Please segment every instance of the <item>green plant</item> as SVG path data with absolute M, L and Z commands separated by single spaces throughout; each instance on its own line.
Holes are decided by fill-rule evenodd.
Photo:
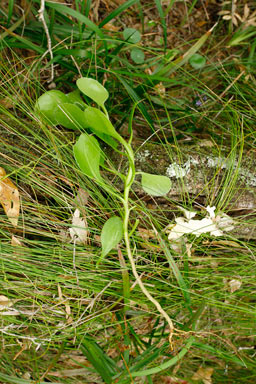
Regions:
M 102 188 L 108 193 L 118 200 L 123 205 L 122 219 L 118 216 L 110 217 L 103 227 L 101 235 L 102 245 L 102 251 L 101 256 L 97 262 L 97 268 L 104 257 L 124 238 L 127 253 L 132 269 L 134 276 L 142 291 L 146 296 L 156 307 L 166 320 L 170 328 L 170 340 L 173 332 L 173 326 L 172 321 L 168 315 L 151 295 L 145 287 L 137 272 L 130 243 L 130 236 L 135 230 L 139 222 L 138 218 L 130 229 L 130 214 L 134 207 L 130 207 L 129 196 L 131 188 L 136 176 L 141 176 L 141 185 L 145 192 L 153 196 L 163 196 L 167 194 L 171 188 L 171 182 L 169 178 L 165 176 L 154 175 L 142 172 L 136 172 L 135 168 L 134 153 L 131 145 L 132 137 L 132 129 L 133 115 L 137 105 L 135 103 L 130 116 L 129 127 L 130 137 L 127 143 L 115 129 L 109 119 L 105 104 L 108 97 L 108 91 L 96 80 L 83 77 L 77 80 L 77 85 L 80 91 L 98 105 L 98 108 L 86 105 L 78 99 L 77 93 L 65 94 L 59 91 L 49 91 L 43 94 L 38 100 L 36 104 L 36 109 L 49 122 L 53 124 L 60 124 L 67 128 L 73 128 L 78 127 L 84 131 L 74 145 L 74 157 L 79 167 L 86 176 L 93 179 Z M 111 145 L 114 150 L 118 151 L 117 144 L 121 144 L 125 152 L 120 154 L 125 154 L 129 164 L 127 173 L 123 174 L 115 169 L 109 170 L 122 180 L 124 187 L 123 195 L 116 191 L 110 183 L 101 176 L 100 168 L 105 166 L 102 161 L 104 155 L 96 138 L 87 132 L 88 128 L 107 144 Z
M 123 32 L 123 37 L 127 42 L 131 44 L 135 44 L 139 43 L 141 39 L 141 35 L 139 31 L 133 28 L 125 28 Z M 140 64 L 144 63 L 145 56 L 143 51 L 139 48 L 137 47 L 133 47 L 130 52 L 131 58 L 136 64 Z
M 206 62 L 206 58 L 201 55 L 196 53 L 194 54 L 193 54 L 189 60 L 190 65 L 195 69 L 200 69 L 204 67 Z

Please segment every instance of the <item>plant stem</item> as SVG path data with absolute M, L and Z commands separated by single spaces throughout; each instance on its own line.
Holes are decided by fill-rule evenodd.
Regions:
M 159 312 L 166 320 L 168 324 L 170 329 L 170 333 L 169 340 L 171 344 L 171 341 L 174 329 L 173 322 L 169 316 L 164 310 L 156 299 L 154 299 L 144 285 L 139 275 L 138 275 L 130 244 L 129 228 L 129 217 L 131 209 L 129 207 L 129 195 L 130 189 L 135 177 L 134 154 L 131 145 L 123 141 L 122 143 L 124 146 L 128 156 L 129 162 L 129 167 L 125 183 L 124 190 L 123 204 L 124 208 L 124 238 L 126 246 L 127 253 L 132 269 L 133 274 L 139 286 L 144 294 L 155 306 Z

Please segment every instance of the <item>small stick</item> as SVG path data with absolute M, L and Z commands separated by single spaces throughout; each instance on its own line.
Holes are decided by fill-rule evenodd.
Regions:
M 40 8 L 38 12 L 38 20 L 42 22 L 45 32 L 47 40 L 48 51 L 50 55 L 51 60 L 53 60 L 52 44 L 51 39 L 47 25 L 44 17 L 45 5 L 45 0 L 41 0 L 41 4 Z M 51 75 L 48 81 L 47 82 L 49 83 L 53 81 L 54 77 L 54 66 L 52 62 L 51 67 Z

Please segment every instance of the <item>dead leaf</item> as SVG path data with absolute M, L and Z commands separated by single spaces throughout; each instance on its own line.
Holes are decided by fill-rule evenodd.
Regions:
M 12 224 L 16 227 L 18 223 L 18 220 L 20 208 L 20 201 L 19 192 L 17 188 L 13 183 L 7 176 L 6 178 L 6 173 L 4 169 L 0 166 L 0 203 L 1 203 L 6 214 Z
M 78 368 L 76 369 L 68 369 L 57 371 L 51 371 L 47 373 L 51 376 L 52 376 L 60 378 L 67 377 L 84 376 L 86 375 L 87 379 L 88 377 L 88 369 L 86 368 Z M 77 383 L 77 380 L 76 381 Z
M 242 281 L 233 279 L 232 280 L 228 282 L 229 288 L 230 288 L 230 292 L 232 293 L 238 290 L 238 288 L 239 290 L 242 284 Z
M 191 258 L 191 252 L 192 244 L 186 243 L 186 250 L 188 258 Z
M 211 367 L 207 367 L 205 368 L 199 368 L 195 374 L 193 375 L 192 380 L 202 380 L 204 384 L 212 384 L 212 380 L 211 377 L 213 373 L 214 369 Z
M 69 304 L 67 299 L 64 299 L 62 293 L 61 287 L 58 283 L 58 293 L 59 299 L 61 302 L 61 303 L 65 305 L 66 319 L 68 324 L 70 324 L 72 321 L 71 312 L 71 308 Z
M 243 246 L 237 242 L 236 241 L 226 240 L 219 240 L 217 241 L 215 240 L 207 243 L 206 241 L 202 243 L 205 244 L 210 244 L 216 246 L 223 246 L 224 248 L 228 247 L 243 248 Z
M 104 25 L 103 28 L 111 32 L 116 32 L 121 28 L 117 26 L 116 26 L 111 23 L 108 23 Z
M 165 96 L 166 90 L 166 89 L 161 81 L 160 83 L 159 83 L 154 87 L 159 94 L 161 96 Z
M 235 227 L 233 226 L 234 222 L 233 219 L 226 214 L 222 213 L 215 217 L 215 207 L 206 206 L 206 208 L 208 215 L 204 218 L 200 220 L 196 220 L 192 218 L 197 213 L 187 211 L 182 209 L 186 218 L 181 217 L 175 218 L 176 225 L 171 224 L 165 229 L 169 232 L 168 239 L 172 241 L 176 241 L 180 239 L 184 234 L 193 234 L 197 237 L 204 233 L 209 233 L 213 236 L 219 236 L 223 235 L 223 231 L 230 231 Z
M 79 206 L 79 208 L 81 208 L 87 205 L 88 203 L 89 194 L 85 189 L 81 188 L 79 188 L 77 195 L 75 199 L 75 204 L 78 204 Z
M 181 379 L 174 376 L 161 376 L 160 379 L 161 379 L 161 383 L 166 384 L 189 384 L 188 381 L 184 380 Z
M 21 242 L 20 241 L 16 236 L 12 235 L 11 244 L 13 246 L 23 246 Z
M 7 297 L 3 295 L 0 295 L 0 311 L 1 311 L 10 307 L 13 305 L 12 301 Z
M 73 242 L 76 242 L 76 244 L 86 244 L 87 242 L 87 223 L 86 218 L 81 218 L 79 209 L 75 209 L 72 220 L 72 226 L 69 230 L 71 238 Z
M 31 378 L 31 374 L 29 372 L 25 372 L 21 377 L 26 380 L 30 380 Z
M 204 26 L 207 22 L 206 20 L 203 20 L 198 22 L 197 21 L 196 26 L 200 28 L 200 27 Z
M 139 227 L 138 226 L 137 230 L 141 238 L 145 241 L 149 240 L 150 239 L 155 238 L 155 233 L 154 231 L 150 229 L 147 229 Z
M 6 97 L 2 99 L 0 99 L 0 106 L 1 104 L 4 108 L 8 109 L 13 108 L 15 107 L 15 103 L 14 102 L 11 98 L 7 97 Z
M 16 360 L 23 352 L 24 351 L 29 350 L 32 344 L 32 342 L 31 341 L 27 342 L 29 341 L 25 341 L 21 343 L 19 343 L 19 344 L 21 348 L 16 354 L 13 359 L 14 360 Z
M 214 147 L 214 143 L 210 140 L 206 139 L 201 139 L 199 143 L 198 143 L 200 147 Z

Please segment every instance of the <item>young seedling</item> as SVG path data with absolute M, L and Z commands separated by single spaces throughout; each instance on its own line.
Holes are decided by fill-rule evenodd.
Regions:
M 123 36 L 124 40 L 131 44 L 138 44 L 141 40 L 141 35 L 139 31 L 133 28 L 125 28 L 123 32 Z M 140 64 L 144 63 L 145 56 L 143 50 L 135 46 L 136 47 L 132 47 L 130 53 L 131 58 L 136 64 Z
M 134 152 L 131 145 L 132 137 L 132 127 L 133 115 L 137 104 L 135 104 L 131 113 L 129 125 L 129 131 L 131 135 L 127 143 L 118 133 L 110 121 L 105 105 L 108 96 L 108 91 L 96 80 L 83 77 L 77 80 L 78 89 L 85 95 L 98 105 L 98 108 L 86 105 L 74 92 L 66 95 L 59 91 L 48 91 L 39 98 L 36 104 L 36 108 L 43 117 L 50 123 L 63 125 L 68 128 L 79 128 L 84 131 L 78 139 L 73 148 L 75 159 L 79 167 L 86 176 L 96 181 L 100 187 L 120 201 L 123 207 L 122 218 L 118 216 L 114 216 L 107 220 L 103 226 L 101 234 L 102 250 L 101 255 L 96 264 L 98 266 L 112 249 L 116 247 L 124 237 L 127 254 L 130 262 L 133 274 L 142 291 L 149 300 L 155 305 L 159 312 L 166 320 L 170 328 L 170 341 L 174 330 L 172 321 L 169 316 L 160 305 L 158 301 L 153 298 L 144 285 L 137 272 L 130 243 L 130 237 L 136 228 L 138 220 L 133 227 L 129 231 L 130 223 L 130 213 L 133 208 L 129 203 L 129 194 L 136 175 L 141 174 L 141 184 L 144 191 L 150 195 L 155 196 L 163 196 L 167 194 L 171 188 L 171 182 L 169 178 L 165 176 L 154 175 L 142 172 L 136 172 L 135 167 Z M 117 193 L 111 185 L 102 176 L 100 170 L 102 163 L 101 164 L 102 151 L 98 142 L 95 137 L 86 132 L 88 128 L 97 136 L 116 150 L 118 142 L 122 145 L 129 163 L 127 174 L 120 174 L 117 170 L 113 172 L 124 182 L 124 190 L 122 195 Z

